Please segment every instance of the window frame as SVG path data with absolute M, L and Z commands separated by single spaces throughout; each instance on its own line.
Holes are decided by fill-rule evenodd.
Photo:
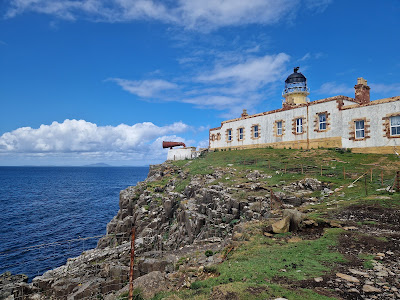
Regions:
M 296 134 L 302 134 L 304 133 L 303 126 L 303 118 L 296 118 L 295 123 L 296 121 Z M 300 132 L 299 130 L 300 128 Z
M 318 129 L 319 131 L 323 131 L 327 130 L 327 114 L 325 113 L 319 113 L 318 116 Z M 321 118 L 323 115 L 324 119 L 324 120 L 321 121 Z M 322 127 L 323 124 L 323 129 Z
M 259 125 L 254 125 L 253 128 L 253 138 L 259 138 Z
M 239 129 L 238 127 L 238 141 L 243 141 L 244 139 L 244 127 L 240 127 Z
M 365 139 L 365 120 L 355 120 L 354 123 L 354 137 L 356 140 Z M 362 128 L 357 128 L 357 124 L 362 124 Z M 360 132 L 362 132 L 362 136 L 358 136 L 359 131 Z
M 389 124 L 390 136 L 393 137 L 400 137 L 400 115 L 395 115 L 397 116 L 391 116 L 389 119 Z M 394 125 L 392 124 L 392 120 L 396 119 L 394 118 L 398 118 L 398 124 Z M 394 135 L 393 133 L 393 129 L 396 129 L 397 132 Z
M 231 129 L 227 129 L 226 133 L 227 137 L 227 142 L 232 142 L 233 139 L 232 134 L 232 129 L 230 128 Z
M 283 122 L 281 119 L 280 121 L 276 121 L 276 132 L 277 136 L 282 136 L 283 134 Z

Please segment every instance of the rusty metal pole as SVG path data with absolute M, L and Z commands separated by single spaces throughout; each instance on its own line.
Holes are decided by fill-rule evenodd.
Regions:
M 320 165 L 320 174 L 322 177 L 322 165 Z
M 343 165 L 343 178 L 346 179 L 345 167 Z
M 365 175 L 364 178 L 365 192 L 366 196 L 368 196 L 367 183 L 367 178 Z
M 383 172 L 381 169 L 381 186 L 383 186 Z
M 396 176 L 396 191 L 399 192 L 400 190 L 400 171 L 397 171 Z
M 372 184 L 373 178 L 373 170 L 371 167 L 370 172 L 370 181 Z
M 130 267 L 129 288 L 129 300 L 133 300 L 133 286 L 134 268 L 134 259 L 135 241 L 135 227 L 133 227 L 131 231 L 131 248 Z
M 303 168 L 303 164 L 301 164 L 301 174 L 304 174 Z

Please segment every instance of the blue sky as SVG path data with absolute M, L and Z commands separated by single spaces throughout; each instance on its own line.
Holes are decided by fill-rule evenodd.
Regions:
M 311 101 L 337 95 L 354 96 L 354 87 L 357 77 L 365 77 L 371 87 L 371 99 L 377 99 L 400 95 L 400 33 L 400 2 L 396 0 L 377 1 L 291 0 L 165 0 L 2 0 L 0 4 L 0 165 L 80 165 L 103 162 L 113 165 L 143 165 L 163 162 L 167 151 L 160 148 L 162 140 L 184 141 L 189 146 L 208 146 L 208 128 L 217 127 L 225 119 L 237 117 L 245 107 L 250 114 L 280 108 L 285 79 L 297 65 L 308 80 Z

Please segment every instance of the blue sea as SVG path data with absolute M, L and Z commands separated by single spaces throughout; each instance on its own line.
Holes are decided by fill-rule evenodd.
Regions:
M 6 271 L 10 271 L 14 274 L 27 274 L 30 280 L 35 276 L 42 274 L 46 271 L 64 264 L 68 258 L 78 256 L 85 250 L 97 247 L 98 236 L 106 234 L 106 225 L 116 214 L 119 208 L 119 192 L 123 189 L 145 179 L 148 172 L 148 167 L 0 167 L 0 274 Z

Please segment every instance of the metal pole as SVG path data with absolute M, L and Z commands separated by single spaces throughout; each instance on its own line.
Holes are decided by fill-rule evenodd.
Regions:
M 303 170 L 303 164 L 301 164 L 301 173 L 303 174 L 304 173 Z
M 370 172 L 370 181 L 372 184 L 373 178 L 373 170 L 371 167 Z
M 345 180 L 346 178 L 345 167 L 343 167 L 343 176 Z
M 367 185 L 367 179 L 365 175 L 364 180 L 365 190 L 366 196 L 368 196 Z
M 383 171 L 381 171 L 381 186 L 383 186 Z
M 320 167 L 320 174 L 322 177 L 322 164 Z
M 129 300 L 133 300 L 133 286 L 134 268 L 134 259 L 135 241 L 135 227 L 133 227 L 131 233 L 131 251 L 130 264 L 130 268 L 129 287 Z
M 400 171 L 397 171 L 396 176 L 396 191 L 400 191 Z

